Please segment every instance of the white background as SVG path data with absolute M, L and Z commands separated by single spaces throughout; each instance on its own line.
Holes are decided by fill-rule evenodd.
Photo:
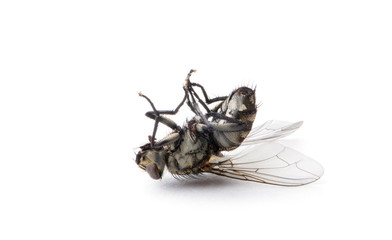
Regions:
M 82 1 L 0 1 L 0 239 L 137 239 L 221 239 L 355 239 L 359 237 L 370 239 L 390 239 L 391 207 L 391 122 L 392 38 L 392 9 L 390 1 Z M 151 106 L 136 94 L 141 91 L 152 99 L 159 109 L 172 109 L 182 100 L 184 79 L 190 68 L 198 69 L 192 80 L 203 84 L 212 96 L 226 95 L 236 87 L 243 85 L 257 85 L 257 100 L 263 103 L 259 110 L 256 125 L 270 119 L 293 121 L 305 120 L 303 127 L 293 135 L 280 141 L 314 158 L 325 167 L 325 175 L 317 182 L 303 187 L 289 188 L 265 185 L 206 176 L 198 180 L 177 181 L 167 172 L 161 181 L 154 181 L 134 163 L 136 148 L 145 143 L 154 123 L 143 115 Z M 175 119 L 180 125 L 192 116 L 185 108 Z M 168 128 L 159 128 L 160 137 L 170 132 Z

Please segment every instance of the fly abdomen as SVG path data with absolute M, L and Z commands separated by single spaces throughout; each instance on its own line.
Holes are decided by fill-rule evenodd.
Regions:
M 257 109 L 255 95 L 255 91 L 247 87 L 242 87 L 233 91 L 227 98 L 224 102 L 221 107 L 218 111 L 219 113 L 231 118 L 238 120 L 244 123 L 253 123 L 257 112 Z
M 237 121 L 237 123 L 228 123 L 228 121 L 223 119 L 218 121 L 217 125 L 219 130 L 214 132 L 213 136 L 215 143 L 219 146 L 221 150 L 232 150 L 238 147 L 248 135 L 252 127 L 257 111 L 255 96 L 255 91 L 247 87 L 242 87 L 233 91 L 227 98 L 218 110 L 218 113 Z

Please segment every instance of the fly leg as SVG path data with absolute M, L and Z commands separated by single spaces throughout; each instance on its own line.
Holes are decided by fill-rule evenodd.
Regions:
M 192 73 L 196 71 L 192 69 L 189 73 L 186 79 L 186 82 L 185 87 L 190 94 L 192 98 L 192 102 L 194 106 L 196 104 L 195 97 L 198 101 L 208 113 L 211 112 L 211 109 L 206 105 L 209 104 L 220 101 L 224 101 L 227 97 L 227 96 L 222 97 L 218 97 L 210 99 L 207 94 L 203 86 L 199 84 L 195 83 L 191 83 L 189 79 Z M 202 100 L 193 88 L 193 86 L 199 87 L 201 89 L 205 99 L 205 101 Z M 190 102 L 188 99 L 188 106 Z
M 191 99 L 190 100 L 188 96 L 188 100 L 187 104 L 195 114 L 200 116 L 205 122 L 208 126 L 207 119 L 203 118 L 202 114 L 197 105 L 196 100 L 197 99 L 198 101 L 204 108 L 207 112 L 207 114 L 220 119 L 225 119 L 231 122 L 234 122 L 229 120 L 225 116 L 219 115 L 216 113 L 222 104 L 224 100 L 226 100 L 228 96 L 217 97 L 215 98 L 210 99 L 205 89 L 201 84 L 195 83 L 191 83 L 190 80 L 191 74 L 197 70 L 195 70 L 191 69 L 187 76 L 186 81 L 185 79 L 186 85 L 185 83 L 184 89 L 190 93 L 191 97 Z M 198 87 L 200 88 L 203 94 L 205 101 L 202 100 L 193 88 L 193 86 Z M 218 102 L 221 101 L 221 103 L 213 109 L 212 110 L 206 105 L 216 102 Z M 209 117 L 208 115 L 207 118 Z
M 192 97 L 192 98 L 196 98 L 200 104 L 204 107 L 204 108 L 209 114 L 211 111 L 211 109 L 206 105 L 209 104 L 220 101 L 224 101 L 227 97 L 218 97 L 211 99 L 209 99 L 204 89 L 201 85 L 194 83 L 192 83 L 192 86 L 196 86 L 201 87 L 205 100 L 205 101 L 202 100 L 192 87 L 189 88 L 189 91 Z M 193 100 L 193 101 L 195 105 L 195 100 Z M 222 104 L 221 102 L 220 106 Z
M 223 103 L 227 98 L 228 96 L 217 97 L 210 99 L 207 94 L 206 91 L 203 86 L 197 83 L 192 83 L 192 86 L 195 86 L 200 88 L 204 96 L 205 102 L 205 103 L 209 104 L 217 102 L 221 102 L 212 109 L 209 110 L 211 111 L 206 111 L 210 113 L 213 112 L 217 112 L 220 107 L 221 107 Z M 195 93 L 196 98 L 201 102 L 202 101 L 199 96 Z M 206 106 L 204 105 L 202 106 L 206 108 Z
M 211 111 L 207 105 L 198 95 L 195 91 L 192 86 L 196 86 L 201 88 L 203 92 L 205 98 L 207 102 L 211 103 L 217 101 L 221 101 L 227 98 L 221 98 L 209 99 L 207 94 L 204 88 L 199 84 L 195 84 L 190 82 L 190 78 L 192 73 L 196 71 L 196 70 L 191 69 L 186 78 L 185 81 L 184 89 L 186 93 L 187 103 L 190 108 L 202 121 L 210 130 L 210 131 L 213 129 L 205 114 L 203 114 L 199 107 L 198 102 L 202 105 L 207 112 L 207 113 L 211 113 Z M 197 99 L 198 101 L 195 100 Z
M 219 101 L 223 101 L 228 97 L 226 96 L 220 97 L 216 97 L 211 99 L 209 98 L 207 93 L 205 89 L 201 84 L 195 83 L 191 83 L 190 81 L 190 77 L 193 72 L 197 72 L 195 71 L 197 70 L 191 69 L 187 76 L 186 80 L 186 84 L 185 87 L 194 93 L 198 100 L 201 101 L 202 101 L 200 98 L 196 93 L 191 86 L 195 86 L 200 88 L 203 94 L 205 99 L 205 103 L 210 104 Z
M 241 124 L 242 122 L 236 119 L 217 113 L 217 109 L 219 109 L 219 108 L 221 104 L 216 107 L 218 108 L 213 109 L 214 110 L 209 109 L 206 103 L 208 104 L 219 101 L 223 101 L 228 98 L 226 97 L 228 96 L 223 97 L 219 97 L 211 99 L 209 99 L 204 89 L 201 85 L 193 83 L 191 84 L 201 88 L 203 92 L 206 102 L 200 99 L 200 98 L 197 94 L 193 89 L 194 88 L 190 89 L 190 94 L 192 99 L 193 105 L 194 106 L 190 106 L 191 108 L 196 105 L 197 107 L 197 104 L 195 98 L 199 100 L 197 101 L 207 110 L 207 114 L 205 114 L 206 120 L 207 122 L 209 117 L 213 117 L 215 119 L 222 119 L 227 121 L 228 122 Z M 190 101 L 188 99 L 188 105 L 190 105 Z
M 203 114 L 199 107 L 198 103 L 196 102 L 194 94 L 195 95 L 197 95 L 190 86 L 188 89 L 188 90 L 190 94 L 186 95 L 188 101 L 187 102 L 188 105 L 191 109 L 202 121 L 202 122 L 210 128 L 212 128 L 205 114 Z M 207 111 L 207 112 L 211 112 L 211 111 L 203 101 L 199 101 Z M 190 95 L 190 98 L 189 96 Z
M 205 103 L 198 97 L 197 93 L 193 90 L 192 85 L 190 81 L 191 74 L 197 70 L 191 69 L 186 78 L 185 81 L 184 89 L 186 93 L 185 98 L 186 96 L 187 102 L 187 103 L 190 108 L 196 115 L 200 117 L 207 126 L 211 126 L 210 125 L 207 119 L 200 109 L 199 106 L 196 101 L 195 96 L 206 110 L 207 112 L 211 111 Z
M 209 104 L 220 101 L 223 101 L 227 99 L 227 96 L 217 97 L 210 99 L 207 94 L 206 91 L 203 86 L 197 83 L 191 83 L 192 86 L 196 86 L 200 88 L 204 96 L 205 100 L 206 103 Z M 200 100 L 198 96 L 197 98 Z
M 146 99 L 150 104 L 153 110 L 146 113 L 146 116 L 150 118 L 155 120 L 153 132 L 152 136 L 150 138 L 151 147 L 154 147 L 155 141 L 155 136 L 158 128 L 158 124 L 161 123 L 169 127 L 174 130 L 179 130 L 182 128 L 179 126 L 173 121 L 165 117 L 160 116 L 163 115 L 173 115 L 177 114 L 179 110 L 182 106 L 187 98 L 188 95 L 186 91 L 183 99 L 179 105 L 177 106 L 175 110 L 166 110 L 162 111 L 162 110 L 158 111 L 155 107 L 151 100 L 146 96 L 141 93 L 138 95 Z

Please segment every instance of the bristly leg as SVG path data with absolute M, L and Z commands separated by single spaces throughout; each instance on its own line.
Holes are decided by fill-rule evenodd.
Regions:
M 187 76 L 185 80 L 185 84 L 184 89 L 186 89 L 190 93 L 192 100 L 194 106 L 196 103 L 195 98 L 197 99 L 199 103 L 203 106 L 207 113 L 211 112 L 210 108 L 206 105 L 219 101 L 223 101 L 228 97 L 226 96 L 222 97 L 218 97 L 211 99 L 208 96 L 206 91 L 202 85 L 196 83 L 192 83 L 190 82 L 190 78 L 193 72 L 197 72 L 195 71 L 197 70 L 191 69 Z M 205 101 L 202 100 L 193 88 L 193 86 L 199 87 L 201 89 L 205 99 Z M 189 103 L 192 101 L 188 100 L 188 105 L 192 105 Z M 194 108 L 195 107 L 191 107 L 191 109 Z M 194 111 L 196 114 L 198 113 Z
M 211 110 L 207 105 L 212 103 L 226 100 L 228 96 L 218 97 L 211 99 L 209 98 L 205 89 L 202 85 L 195 83 L 190 82 L 190 77 L 192 73 L 196 71 L 196 70 L 191 69 L 187 76 L 186 81 L 184 88 L 189 94 L 187 97 L 187 103 L 191 110 L 202 119 L 204 124 L 206 124 L 209 128 L 214 129 L 214 128 L 208 120 L 209 117 L 213 117 L 215 119 L 221 119 L 225 120 L 230 123 L 236 123 L 239 125 L 245 125 L 240 121 L 235 119 L 218 113 L 216 109 Z M 205 101 L 202 100 L 193 88 L 193 86 L 199 87 L 204 95 Z M 197 103 L 197 101 L 202 105 L 207 112 L 206 115 L 202 113 Z
M 212 117 L 216 119 L 223 119 L 229 122 L 234 123 L 240 123 L 236 120 L 220 114 L 216 113 L 216 110 L 212 110 L 206 105 L 212 103 L 226 100 L 227 96 L 222 97 L 218 97 L 210 99 L 207 94 L 203 86 L 199 84 L 190 82 L 190 78 L 193 72 L 197 70 L 191 69 L 187 76 L 185 80 L 184 90 L 185 94 L 184 97 L 178 106 L 173 110 L 160 110 L 158 111 L 152 101 L 146 96 L 139 92 L 139 95 L 147 100 L 151 106 L 153 110 L 146 113 L 145 115 L 155 121 L 152 135 L 149 138 L 151 148 L 153 148 L 155 144 L 155 138 L 159 123 L 161 123 L 169 127 L 174 130 L 179 130 L 182 128 L 173 121 L 165 117 L 160 116 L 163 115 L 173 115 L 177 114 L 179 110 L 187 99 L 187 104 L 194 113 L 201 118 L 206 125 L 212 129 L 213 127 L 208 120 L 209 117 Z M 199 87 L 204 95 L 205 101 L 200 98 L 193 88 L 193 86 Z M 207 114 L 202 113 L 197 102 L 201 104 L 207 112 Z
M 178 130 L 182 128 L 179 126 L 173 121 L 160 115 L 173 115 L 177 114 L 180 108 L 181 108 L 184 103 L 187 98 L 188 100 L 188 95 L 187 91 L 185 91 L 185 95 L 183 99 L 179 105 L 174 109 L 176 110 L 166 110 L 162 111 L 162 110 L 158 111 L 155 107 L 151 100 L 146 96 L 139 92 L 139 96 L 140 96 L 146 99 L 150 104 L 153 110 L 146 113 L 145 115 L 150 118 L 155 120 L 153 132 L 153 134 L 149 137 L 151 148 L 153 148 L 155 143 L 155 138 L 159 122 L 169 127 L 174 130 Z
M 226 100 L 227 96 L 217 97 L 210 99 L 207 94 L 206 91 L 203 86 L 197 83 L 192 83 L 192 86 L 196 86 L 200 88 L 201 89 L 205 99 L 205 101 L 208 105 L 209 104 L 219 101 L 223 101 Z M 198 99 L 200 100 L 199 97 Z
M 190 80 L 191 74 L 197 70 L 191 69 L 187 76 L 185 80 L 184 90 L 189 93 L 187 97 L 187 103 L 191 110 L 198 116 L 203 120 L 203 123 L 210 127 L 212 127 L 205 114 L 202 113 L 197 102 L 199 102 L 207 112 L 207 114 L 211 114 L 212 112 L 210 108 L 206 105 L 214 102 L 221 101 L 225 100 L 228 97 L 220 97 L 212 99 L 209 99 L 209 98 L 203 86 L 199 84 L 195 83 L 191 83 Z M 196 92 L 193 88 L 193 86 L 199 87 L 202 91 L 206 102 L 203 101 Z

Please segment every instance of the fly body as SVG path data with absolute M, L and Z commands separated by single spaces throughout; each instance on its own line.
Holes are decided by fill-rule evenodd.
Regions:
M 149 102 L 153 110 L 146 113 L 146 116 L 155 121 L 153 132 L 149 139 L 149 143 L 142 146 L 136 156 L 136 163 L 149 174 L 151 178 L 158 179 L 162 177 L 165 167 L 174 177 L 210 173 L 242 180 L 288 186 L 294 186 L 306 184 L 314 181 L 321 177 L 323 169 L 318 163 L 294 150 L 272 141 L 285 136 L 295 131 L 301 126 L 302 122 L 292 123 L 277 121 L 269 121 L 258 127 L 252 127 L 257 111 L 255 90 L 247 87 L 241 87 L 231 92 L 228 96 L 209 98 L 203 86 L 190 81 L 190 76 L 196 70 L 191 70 L 186 79 L 184 87 L 184 97 L 178 106 L 173 110 L 165 111 L 157 110 L 151 100 L 141 93 L 138 94 Z M 175 115 L 185 102 L 195 115 L 191 120 L 187 121 L 185 125 L 181 127 L 164 115 Z M 173 130 L 171 134 L 158 141 L 154 140 L 159 124 L 165 125 Z M 194 89 L 198 88 L 203 96 L 203 100 Z M 230 154 L 230 151 L 237 149 L 241 150 L 234 154 Z M 217 103 L 213 109 L 208 106 L 213 103 Z

